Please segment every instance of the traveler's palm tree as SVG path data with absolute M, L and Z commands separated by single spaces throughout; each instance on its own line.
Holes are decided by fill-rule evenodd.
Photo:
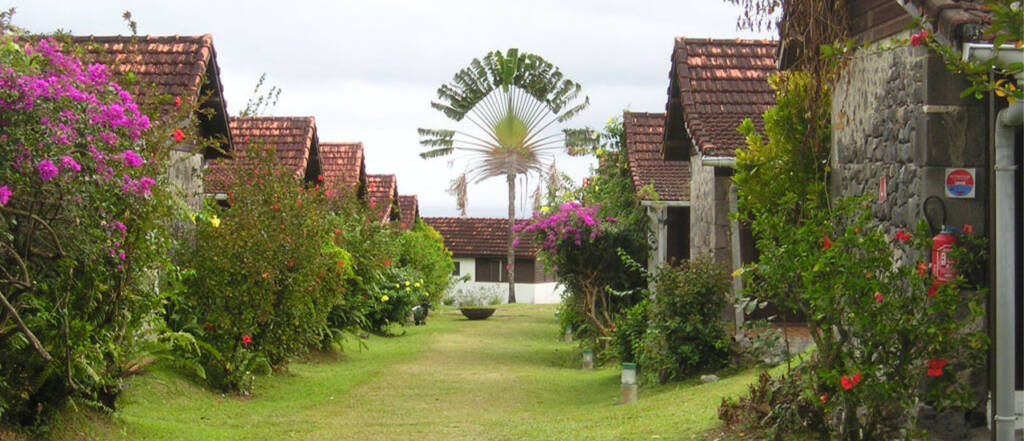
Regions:
M 518 175 L 541 174 L 556 150 L 574 147 L 589 141 L 586 130 L 558 130 L 560 125 L 576 115 L 590 103 L 587 97 L 580 98 L 581 85 L 563 77 L 559 69 L 539 56 L 510 49 L 505 52 L 494 51 L 479 59 L 474 59 L 469 66 L 456 73 L 452 82 L 438 88 L 438 100 L 430 104 L 449 118 L 466 126 L 470 130 L 432 129 L 419 129 L 422 145 L 428 148 L 420 157 L 429 158 L 449 155 L 461 150 L 473 156 L 472 168 L 457 179 L 451 191 L 458 196 L 460 208 L 464 214 L 466 181 L 479 182 L 492 177 L 505 177 L 508 185 L 508 225 L 507 248 L 509 303 L 515 303 L 515 260 L 512 229 L 515 219 L 515 180 Z

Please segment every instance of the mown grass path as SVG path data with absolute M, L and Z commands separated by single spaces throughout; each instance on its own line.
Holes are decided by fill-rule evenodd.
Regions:
M 700 439 L 703 431 L 717 425 L 716 410 L 723 396 L 737 396 L 756 376 L 754 369 L 707 385 L 692 382 L 641 388 L 638 404 L 615 406 L 619 393 L 619 369 L 612 365 L 592 371 L 580 371 L 579 351 L 574 344 L 556 341 L 557 327 L 551 306 L 516 305 L 502 309 L 485 321 L 466 321 L 457 310 L 433 311 L 427 326 L 407 328 L 407 335 L 391 338 L 372 337 L 362 352 L 352 347 L 344 358 L 292 363 L 289 372 L 259 379 L 255 396 L 245 399 L 208 392 L 179 375 L 158 370 L 136 378 L 121 399 L 113 423 L 103 424 L 71 419 L 55 438 L 158 440 L 470 440 L 553 440 Z

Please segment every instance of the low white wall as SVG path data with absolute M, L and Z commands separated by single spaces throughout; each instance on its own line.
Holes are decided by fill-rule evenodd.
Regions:
M 515 286 L 517 303 L 550 304 L 556 304 L 561 302 L 561 295 L 564 290 L 562 286 L 554 282 L 546 282 L 544 283 L 516 283 Z M 502 303 L 507 303 L 508 286 L 506 282 L 476 282 L 475 259 L 469 258 L 454 258 L 453 261 L 460 263 L 460 278 L 469 273 L 471 281 L 463 282 L 456 282 L 451 289 L 484 289 L 501 293 Z

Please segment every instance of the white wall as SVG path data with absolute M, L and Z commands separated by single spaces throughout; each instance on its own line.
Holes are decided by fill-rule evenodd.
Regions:
M 564 290 L 562 286 L 554 282 L 546 282 L 544 283 L 516 283 L 515 286 L 517 303 L 550 304 L 556 304 L 561 302 L 561 295 Z M 502 303 L 507 303 L 508 284 L 504 282 L 476 282 L 475 259 L 458 257 L 452 260 L 460 264 L 460 278 L 469 273 L 470 281 L 455 283 L 452 289 L 481 288 L 496 291 L 502 293 Z

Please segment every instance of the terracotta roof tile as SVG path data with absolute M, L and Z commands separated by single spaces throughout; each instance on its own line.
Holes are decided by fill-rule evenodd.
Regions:
M 452 252 L 454 257 L 504 257 L 507 253 L 508 220 L 504 218 L 433 217 L 424 217 L 423 221 L 440 233 L 444 238 L 445 246 Z M 522 241 L 515 251 L 517 257 L 535 257 L 540 248 L 528 241 Z
M 120 73 L 131 71 L 138 79 L 138 84 L 155 84 L 158 93 L 196 100 L 205 75 L 210 67 L 218 72 L 211 34 L 207 34 L 200 36 L 72 36 L 72 41 L 84 49 L 83 57 L 90 62 L 99 62 L 112 66 L 112 71 Z M 211 78 L 220 90 L 219 78 Z
M 297 177 L 302 178 L 307 174 L 307 169 L 312 165 L 319 171 L 319 164 L 309 163 L 311 156 L 318 162 L 316 125 L 313 117 L 230 117 L 231 136 L 241 145 L 255 144 L 261 146 L 265 145 L 274 148 L 277 162 L 293 170 Z M 234 159 L 211 162 L 204 174 L 204 187 L 206 193 L 223 193 L 227 189 L 231 167 L 247 166 L 248 162 L 244 157 L 244 149 L 239 149 Z
M 365 187 L 366 183 L 365 162 L 363 144 L 359 142 L 343 143 L 323 142 L 319 144 L 321 162 L 323 167 L 324 184 L 327 190 L 340 195 L 342 190 L 351 189 L 360 184 Z
M 691 39 L 679 37 L 676 41 L 672 57 L 671 81 L 678 86 L 686 128 L 694 144 L 705 156 L 733 156 L 735 147 L 744 145 L 745 139 L 736 129 L 743 119 L 752 118 L 757 126 L 763 127 L 762 114 L 775 103 L 774 94 L 767 81 L 768 77 L 777 72 L 775 65 L 776 42 L 767 40 L 731 40 Z
M 400 229 L 405 230 L 412 229 L 415 224 L 415 220 L 419 218 L 418 199 L 417 195 L 399 195 L 398 202 L 400 214 Z
M 156 94 L 176 96 L 189 103 L 196 103 L 200 96 L 207 96 L 202 105 L 203 111 L 213 111 L 212 115 L 200 119 L 201 134 L 208 137 L 223 136 L 228 142 L 221 146 L 224 150 L 231 150 L 231 138 L 228 128 L 228 116 L 212 36 L 207 34 L 200 36 L 73 36 L 71 41 L 83 50 L 81 57 L 86 63 L 101 63 L 110 67 L 111 71 L 120 74 L 130 72 L 137 78 L 129 90 L 142 104 L 150 101 L 154 85 Z M 206 152 L 207 158 L 222 157 L 221 152 L 209 148 Z
M 387 223 L 396 213 L 393 206 L 398 200 L 397 180 L 395 175 L 392 174 L 388 175 L 367 175 L 367 196 L 370 202 L 371 209 L 376 211 L 380 217 L 382 223 Z
M 645 185 L 652 184 L 659 199 L 666 201 L 688 201 L 690 197 L 690 174 L 689 161 L 667 161 L 663 159 L 662 150 L 664 134 L 665 113 L 648 113 L 624 112 L 623 119 L 626 153 L 635 190 L 640 199 L 650 200 L 652 196 L 640 191 Z

